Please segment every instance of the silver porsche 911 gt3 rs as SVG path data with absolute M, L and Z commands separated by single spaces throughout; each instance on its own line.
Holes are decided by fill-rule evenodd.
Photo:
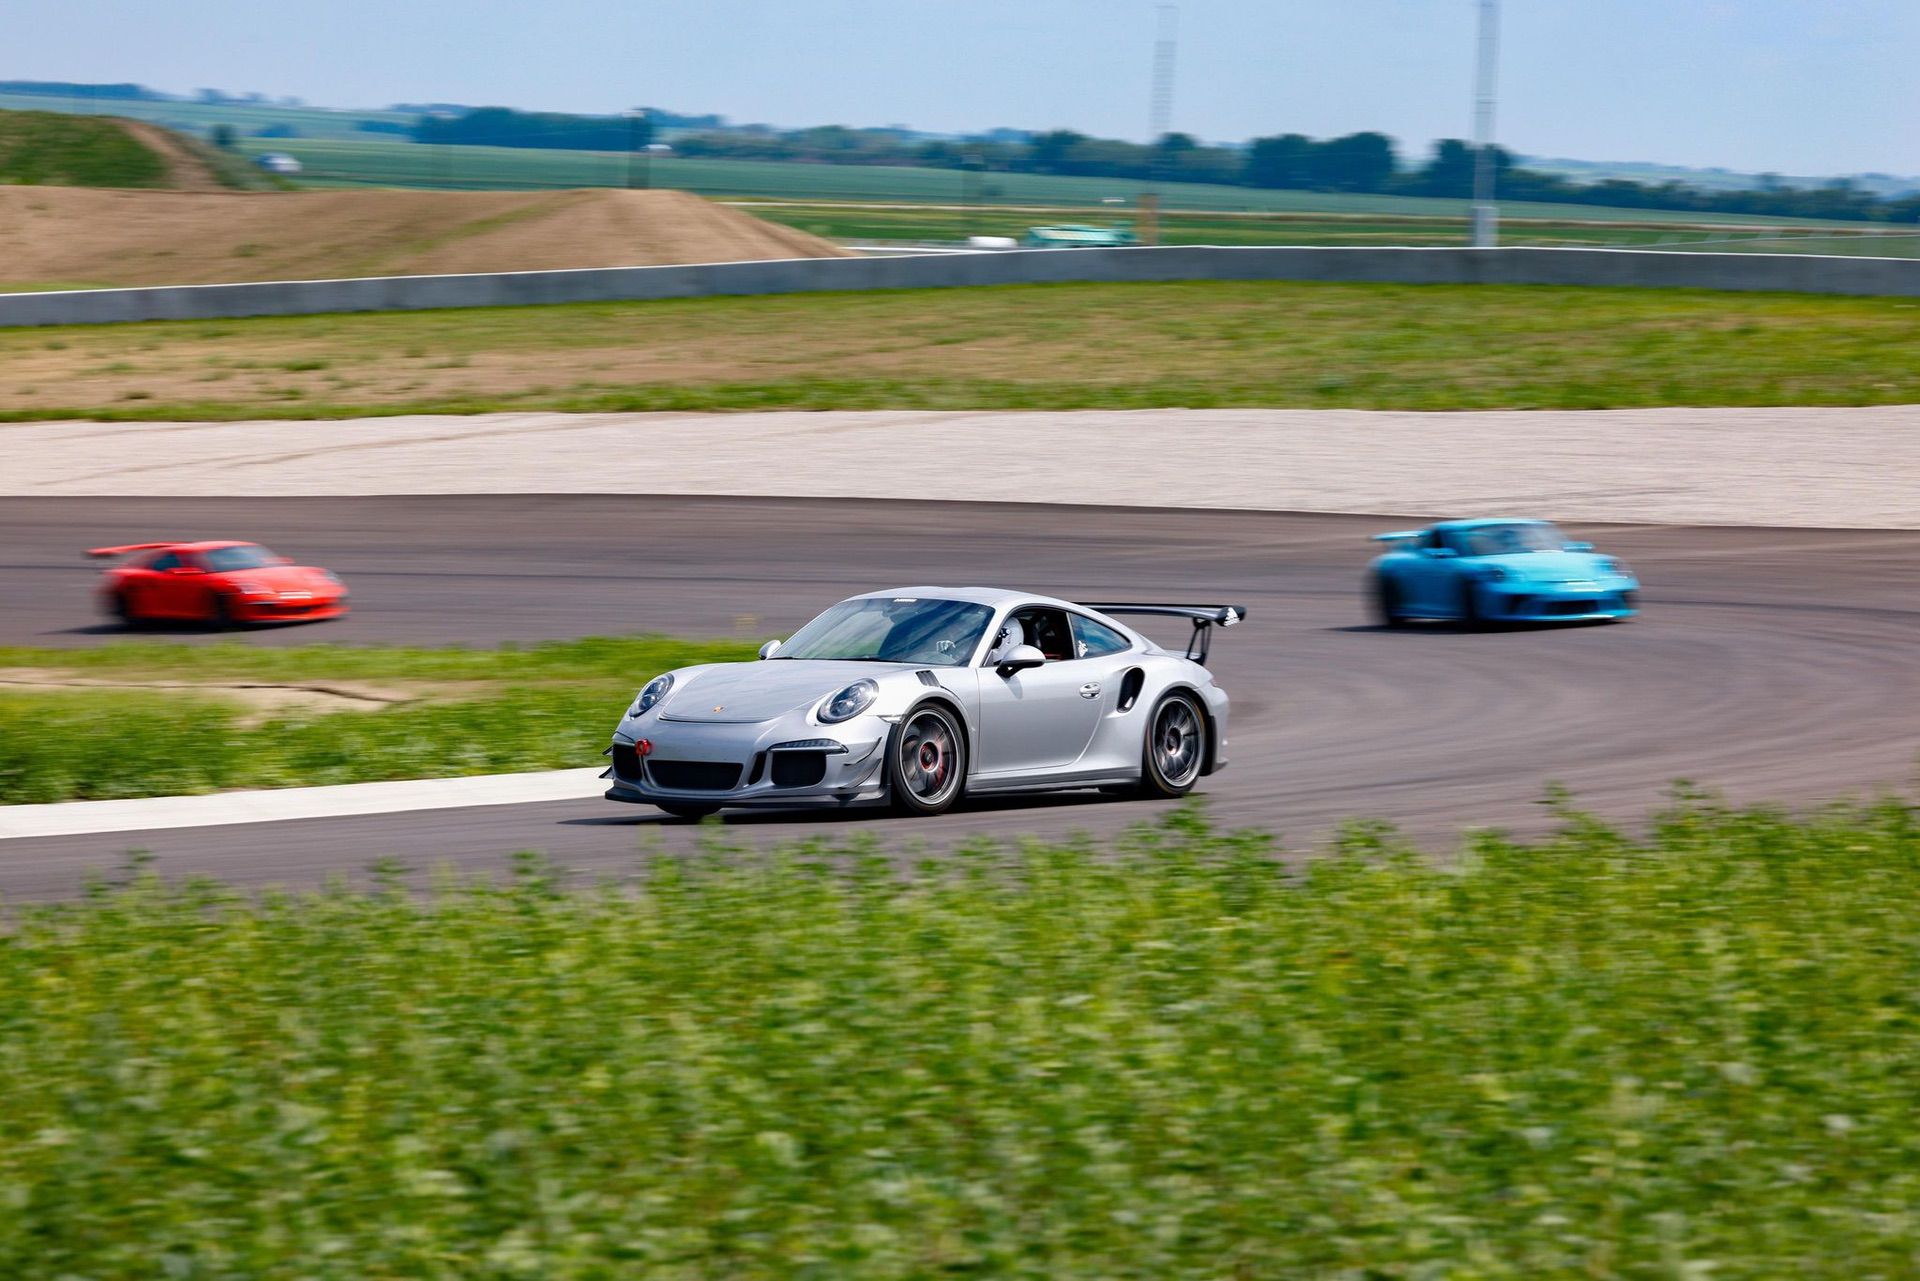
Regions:
M 680 817 L 704 816 L 726 806 L 850 805 L 888 802 L 907 813 L 938 814 L 969 794 L 1100 787 L 1176 796 L 1227 763 L 1228 698 L 1204 665 L 1212 627 L 1232 625 L 1246 616 L 1238 605 L 1080 604 L 1016 591 L 914 587 L 854 597 L 831 607 L 785 641 L 768 641 L 758 661 L 694 666 L 659 675 L 641 689 L 612 736 L 609 799 L 652 804 Z M 1193 632 L 1185 654 L 1164 649 L 1117 621 L 1114 615 L 1160 615 L 1190 620 Z

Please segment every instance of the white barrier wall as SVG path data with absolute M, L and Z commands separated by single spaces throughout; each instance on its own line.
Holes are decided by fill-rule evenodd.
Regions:
M 715 264 L 0 294 L 0 327 L 380 311 L 828 291 L 1041 283 L 1242 280 L 1536 284 L 1687 288 L 1920 297 L 1920 259 L 1596 249 L 1142 247 L 1119 249 L 1047 250 L 742 262 Z

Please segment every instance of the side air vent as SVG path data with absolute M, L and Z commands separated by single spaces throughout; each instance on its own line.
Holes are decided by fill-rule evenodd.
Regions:
M 922 685 L 929 687 L 938 687 L 938 680 L 930 670 L 922 669 L 917 672 L 916 675 Z
M 1128 670 L 1122 677 L 1117 708 L 1121 712 L 1129 711 L 1139 699 L 1144 683 L 1144 671 L 1137 667 Z

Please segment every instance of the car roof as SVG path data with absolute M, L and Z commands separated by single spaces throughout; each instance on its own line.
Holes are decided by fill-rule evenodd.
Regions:
M 1015 605 L 1039 604 L 1078 609 L 1087 608 L 1073 602 L 1036 593 L 1000 588 L 978 587 L 946 587 L 931 585 L 920 585 L 865 593 L 850 599 L 869 599 L 902 597 L 953 600 L 999 608 Z
M 242 541 L 224 540 L 207 540 L 203 541 L 175 543 L 169 546 L 167 550 L 178 552 L 196 552 L 216 550 L 227 548 L 256 546 L 254 544 Z
M 1462 530 L 1492 526 L 1511 525 L 1543 525 L 1549 522 L 1531 518 L 1473 518 L 1436 522 L 1430 527 L 1437 530 Z

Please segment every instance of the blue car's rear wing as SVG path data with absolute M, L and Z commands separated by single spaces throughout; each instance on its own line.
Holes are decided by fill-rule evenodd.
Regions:
M 1204 665 L 1210 651 L 1211 630 L 1215 626 L 1228 627 L 1243 621 L 1247 615 L 1246 607 L 1239 605 L 1112 602 L 1107 603 L 1081 602 L 1086 608 L 1110 615 L 1146 615 L 1188 618 L 1192 622 L 1193 630 L 1185 657 Z
M 1419 530 L 1399 531 L 1376 534 L 1372 536 L 1372 541 L 1389 542 L 1403 542 L 1412 541 L 1422 537 L 1425 531 Z

